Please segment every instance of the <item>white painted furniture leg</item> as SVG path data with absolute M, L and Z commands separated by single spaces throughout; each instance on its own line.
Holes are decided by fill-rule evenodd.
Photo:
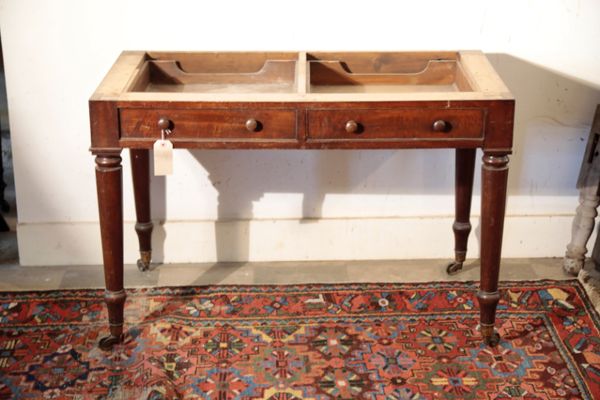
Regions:
M 563 263 L 564 270 L 569 274 L 576 275 L 583 269 L 587 249 L 586 245 L 591 235 L 595 225 L 595 218 L 598 214 L 596 210 L 600 201 L 599 193 L 600 185 L 600 104 L 597 105 L 586 147 L 577 183 L 577 187 L 580 192 L 579 202 L 580 204 L 577 208 L 572 227 L 572 239 L 567 249 Z
M 598 215 L 597 208 L 600 202 L 600 198 L 597 194 L 598 190 L 598 186 L 589 186 L 581 189 L 580 192 L 579 205 L 576 210 L 576 215 L 573 222 L 572 229 L 572 238 L 570 243 L 567 247 L 563 265 L 565 272 L 576 276 L 583 267 L 587 250 L 586 246 L 594 228 L 595 224 L 595 217 Z

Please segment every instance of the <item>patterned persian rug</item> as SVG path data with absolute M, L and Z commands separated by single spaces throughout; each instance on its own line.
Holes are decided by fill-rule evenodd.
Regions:
M 106 331 L 106 314 L 100 290 L 0 293 L 0 399 L 156 399 L 281 400 L 316 399 L 600 399 L 600 349 L 599 318 L 579 282 L 570 281 L 503 282 L 498 325 L 502 340 L 496 348 L 488 348 L 479 341 L 475 283 L 300 285 L 288 286 L 219 286 L 184 288 L 158 288 L 130 290 L 126 308 L 126 341 L 112 352 L 101 352 L 95 344 Z

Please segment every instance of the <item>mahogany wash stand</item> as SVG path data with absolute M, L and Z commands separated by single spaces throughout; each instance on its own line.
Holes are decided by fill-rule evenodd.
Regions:
M 150 148 L 165 133 L 175 148 L 202 149 L 390 149 L 415 148 L 454 148 L 456 153 L 456 213 L 453 228 L 455 239 L 455 259 L 447 268 L 449 273 L 461 270 L 466 254 L 476 148 L 483 148 L 481 223 L 481 285 L 478 294 L 482 338 L 487 345 L 496 345 L 499 339 L 494 329 L 496 309 L 499 298 L 498 286 L 509 157 L 512 148 L 514 99 L 482 53 L 477 51 L 441 52 L 160 52 L 126 51 L 121 54 L 90 100 L 91 152 L 95 155 L 98 199 L 110 334 L 99 342 L 100 348 L 107 350 L 123 340 L 123 313 L 126 296 L 123 279 L 123 234 L 121 150 L 130 148 L 137 221 L 135 228 L 138 233 L 141 257 L 137 265 L 143 270 L 150 266 L 152 222 L 150 218 L 149 177 Z

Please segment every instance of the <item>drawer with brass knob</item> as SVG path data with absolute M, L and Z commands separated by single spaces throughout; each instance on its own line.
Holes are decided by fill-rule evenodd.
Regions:
M 150 139 L 155 140 L 161 137 L 161 131 L 169 128 L 169 139 L 174 142 L 190 140 L 239 141 L 251 141 L 296 139 L 296 109 L 273 109 L 269 108 L 257 109 L 172 109 L 166 110 L 156 109 L 126 108 L 120 110 L 120 131 L 122 139 Z
M 483 137 L 484 113 L 483 109 L 433 109 L 417 108 L 395 109 L 349 109 L 311 109 L 307 111 L 307 132 L 306 136 L 308 141 L 331 140 L 349 141 L 356 140 L 373 140 L 436 139 L 444 140 L 453 139 L 479 139 Z

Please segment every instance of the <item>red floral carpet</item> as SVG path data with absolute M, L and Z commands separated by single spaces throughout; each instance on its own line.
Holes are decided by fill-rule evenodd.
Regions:
M 288 286 L 215 286 L 199 288 L 165 288 L 130 290 L 126 310 L 126 341 L 109 354 L 96 348 L 99 337 L 106 333 L 106 314 L 100 290 L 88 290 L 12 293 L 0 293 L 0 399 L 154 399 L 284 400 L 307 399 L 589 399 L 600 398 L 600 352 L 599 319 L 578 281 L 503 282 L 498 326 L 502 339 L 498 347 L 491 349 L 481 344 L 477 330 L 476 284 L 470 283 L 302 285 Z

